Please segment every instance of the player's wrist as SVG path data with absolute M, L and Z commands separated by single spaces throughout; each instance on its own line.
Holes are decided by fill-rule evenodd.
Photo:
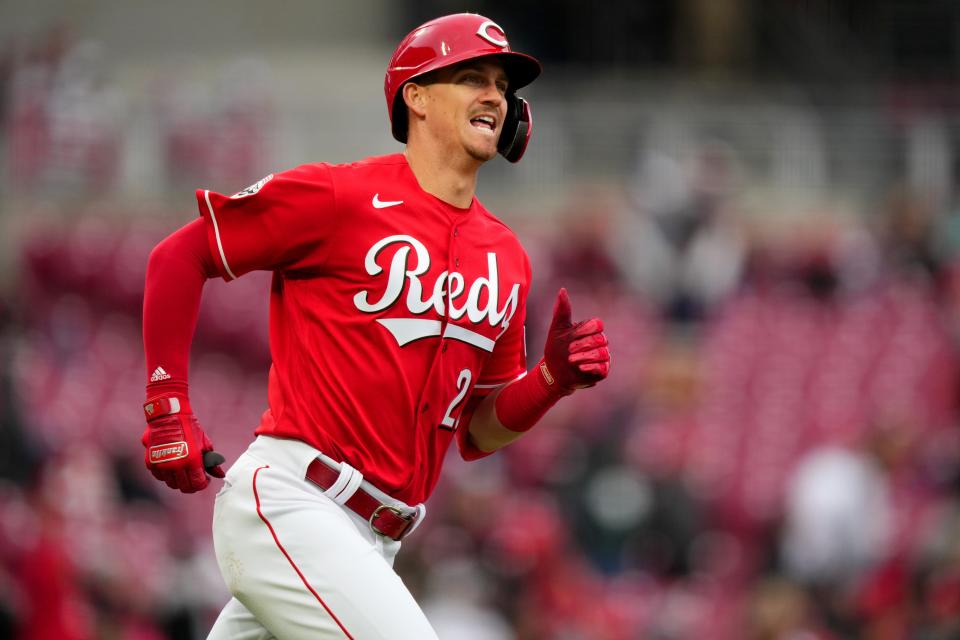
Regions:
M 555 365 L 552 368 L 544 356 L 537 364 L 533 370 L 536 374 L 534 377 L 541 386 L 546 394 L 557 397 L 556 399 L 572 394 L 575 388 L 562 384 L 556 374 L 560 372 L 560 368 Z
M 522 378 L 506 386 L 496 397 L 494 408 L 497 419 L 504 428 L 516 432 L 525 432 L 532 428 L 552 406 L 569 392 L 560 387 L 545 361 L 541 360 Z
M 192 410 L 189 399 L 186 394 L 176 393 L 162 393 L 149 396 L 143 406 L 145 419 L 149 422 L 165 417 L 192 414 Z

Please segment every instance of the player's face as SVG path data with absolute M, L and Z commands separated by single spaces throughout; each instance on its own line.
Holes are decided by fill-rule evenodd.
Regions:
M 497 144 L 506 112 L 505 96 L 508 84 L 507 76 L 501 65 L 494 60 L 480 59 L 441 70 L 434 83 L 430 85 L 432 101 L 432 111 L 435 115 L 433 131 L 447 139 L 448 144 L 461 147 L 473 158 L 482 162 L 492 159 L 497 154 Z

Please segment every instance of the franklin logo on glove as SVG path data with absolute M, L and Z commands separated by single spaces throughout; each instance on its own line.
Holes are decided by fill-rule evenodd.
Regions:
M 152 463 L 157 463 L 174 460 L 186 457 L 188 454 L 188 446 L 186 442 L 180 442 L 154 446 L 150 448 L 150 459 Z

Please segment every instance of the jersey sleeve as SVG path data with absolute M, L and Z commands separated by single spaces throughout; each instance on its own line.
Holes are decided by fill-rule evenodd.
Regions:
M 321 268 L 337 221 L 334 189 L 329 165 L 318 164 L 303 166 L 277 174 L 271 174 L 236 194 L 229 196 L 198 188 L 196 195 L 201 216 L 206 220 L 208 241 L 221 277 L 228 281 L 253 270 L 274 270 L 309 271 Z

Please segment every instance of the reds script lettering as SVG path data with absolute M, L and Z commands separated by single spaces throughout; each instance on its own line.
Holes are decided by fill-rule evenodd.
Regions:
M 443 271 L 438 277 L 429 297 L 423 298 L 424 288 L 419 278 L 429 270 L 431 264 L 429 252 L 423 243 L 410 235 L 392 235 L 384 238 L 374 244 L 366 254 L 365 263 L 366 272 L 372 276 L 379 276 L 384 270 L 377 259 L 386 247 L 397 244 L 401 245 L 393 256 L 387 276 L 387 285 L 380 300 L 372 304 L 369 299 L 371 293 L 364 290 L 355 295 L 353 301 L 358 310 L 368 313 L 375 313 L 391 307 L 400 300 L 405 282 L 409 285 L 405 304 L 412 315 L 420 315 L 432 308 L 442 317 L 457 320 L 465 315 L 473 324 L 479 324 L 486 320 L 491 327 L 500 326 L 501 330 L 497 337 L 505 331 L 518 306 L 519 284 L 514 283 L 501 309 L 497 307 L 500 287 L 496 253 L 487 252 L 488 277 L 478 277 L 467 290 L 464 275 L 455 271 Z M 485 307 L 480 307 L 480 298 L 485 288 L 488 292 L 487 301 Z M 410 265 L 411 249 L 416 254 L 415 263 Z M 458 307 L 455 303 L 464 297 L 466 291 L 462 306 Z M 446 297 L 449 293 L 449 314 L 446 307 Z

